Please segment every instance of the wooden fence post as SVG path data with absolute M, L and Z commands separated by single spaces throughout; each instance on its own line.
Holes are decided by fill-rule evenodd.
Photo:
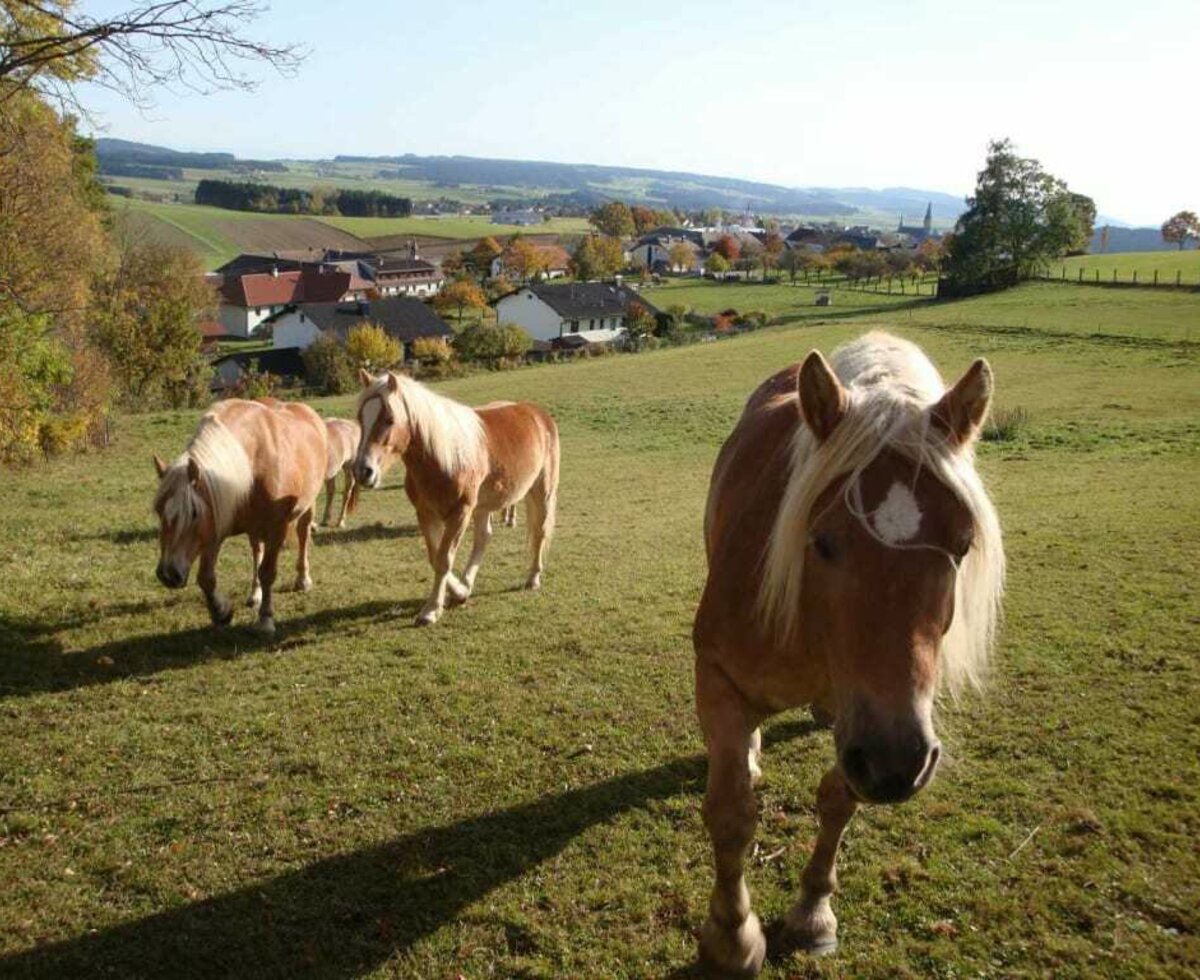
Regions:
M 1112 282 L 1115 283 L 1117 282 L 1117 268 L 1113 268 Z
M 1176 276 L 1176 280 L 1175 285 L 1180 287 L 1181 283 L 1181 270 L 1177 269 Z
M 1079 271 L 1078 279 L 1081 284 L 1083 280 L 1084 268 L 1080 266 Z
M 1137 285 L 1137 269 L 1133 270 L 1132 279 L 1133 284 Z
M 1153 273 L 1153 285 L 1158 286 L 1158 271 L 1156 268 Z
M 1100 279 L 1100 275 L 1098 266 L 1095 270 L 1095 283 L 1099 283 Z

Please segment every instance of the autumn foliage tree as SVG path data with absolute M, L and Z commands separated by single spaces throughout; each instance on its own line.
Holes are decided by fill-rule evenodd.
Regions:
M 477 283 L 462 278 L 445 286 L 434 298 L 433 303 L 436 309 L 444 313 L 450 310 L 456 311 L 457 319 L 462 320 L 464 310 L 469 309 L 484 310 L 487 306 L 487 297 Z
M 605 204 L 594 210 L 589 217 L 590 223 L 603 235 L 620 239 L 628 237 L 634 234 L 636 227 L 632 212 L 627 205 L 619 201 L 614 201 Z
M 742 250 L 738 239 L 729 234 L 724 234 L 713 244 L 713 249 L 714 253 L 719 254 L 731 265 L 739 259 Z
M 668 250 L 668 262 L 671 269 L 678 271 L 689 271 L 695 267 L 696 260 L 694 251 L 689 245 L 683 242 L 677 242 Z
M 1200 239 L 1200 221 L 1195 212 L 1185 210 L 1179 212 L 1172 216 L 1162 225 L 1161 232 L 1164 241 L 1176 244 L 1181 251 L 1190 239 Z
M 585 280 L 610 278 L 620 271 L 624 263 L 623 249 L 619 240 L 611 237 L 591 235 L 586 237 L 580 242 L 572 256 L 572 269 L 576 279 Z
M 397 365 L 403 360 L 404 352 L 402 343 L 394 338 L 390 337 L 382 327 L 373 323 L 364 323 L 354 327 L 349 331 L 346 342 L 346 350 L 352 364 L 356 367 L 366 369 L 374 374 Z

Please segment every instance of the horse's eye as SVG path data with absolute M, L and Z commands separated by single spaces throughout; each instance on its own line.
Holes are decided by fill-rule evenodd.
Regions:
M 836 549 L 830 535 L 824 533 L 820 533 L 813 536 L 810 540 L 812 547 L 821 558 L 826 561 L 834 561 L 836 558 Z

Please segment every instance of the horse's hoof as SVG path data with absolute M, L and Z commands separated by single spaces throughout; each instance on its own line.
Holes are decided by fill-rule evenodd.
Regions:
M 228 604 L 223 607 L 212 611 L 211 614 L 212 622 L 215 627 L 224 627 L 229 625 L 233 618 L 233 611 L 232 604 Z
M 452 590 L 448 590 L 446 600 L 448 606 L 460 606 L 465 604 L 468 600 L 470 596 L 470 592 L 465 590 L 460 593 Z
M 417 627 L 432 625 L 438 621 L 441 614 L 441 610 L 434 610 L 422 611 L 415 619 L 414 623 Z
M 297 580 L 294 585 L 294 591 L 299 592 L 309 592 L 313 587 L 313 581 L 310 576 L 305 578 Z
M 803 902 L 796 905 L 784 920 L 779 938 L 784 947 L 800 950 L 815 956 L 827 955 L 835 951 L 838 945 L 837 934 L 837 920 L 832 910 L 828 897 L 816 901 L 815 905 L 807 906 Z
M 732 932 L 709 918 L 701 929 L 699 938 L 700 958 L 710 975 L 744 978 L 754 977 L 761 971 L 766 953 L 767 943 L 757 916 L 752 912 L 736 931 Z
M 274 637 L 276 630 L 274 620 L 272 616 L 263 616 L 256 621 L 253 627 L 254 631 L 265 637 Z
M 532 591 L 540 590 L 542 582 L 540 573 L 529 576 L 525 584 L 525 588 Z
M 832 712 L 818 704 L 814 703 L 810 705 L 810 713 L 815 723 L 819 726 L 826 729 L 832 728 L 835 721 L 835 718 Z

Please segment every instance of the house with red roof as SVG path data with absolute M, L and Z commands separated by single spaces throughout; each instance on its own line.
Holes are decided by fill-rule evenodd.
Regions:
M 352 271 L 322 265 L 282 271 L 275 267 L 268 271 L 225 275 L 218 289 L 220 300 L 219 321 L 230 336 L 247 338 L 255 335 L 265 321 L 291 306 L 305 302 L 340 302 L 365 298 L 366 282 Z

